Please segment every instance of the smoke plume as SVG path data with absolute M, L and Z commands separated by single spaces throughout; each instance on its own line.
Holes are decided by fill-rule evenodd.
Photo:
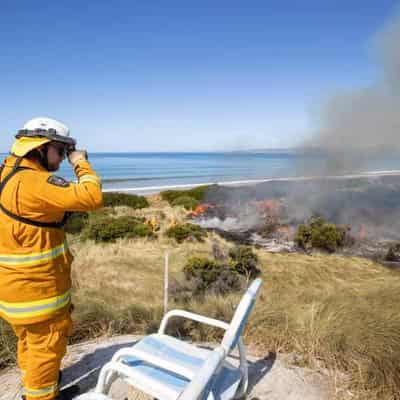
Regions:
M 381 74 L 380 78 L 372 86 L 335 94 L 322 106 L 317 130 L 308 146 L 320 148 L 328 155 L 328 161 L 325 173 L 330 174 L 355 171 L 361 167 L 367 166 L 372 160 L 383 159 L 400 151 L 400 17 L 396 16 L 377 36 L 375 42 Z

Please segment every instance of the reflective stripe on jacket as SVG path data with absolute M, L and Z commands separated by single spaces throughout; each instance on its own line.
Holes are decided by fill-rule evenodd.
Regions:
M 26 324 L 44 321 L 62 312 L 70 303 L 70 291 L 71 287 L 70 268 L 73 258 L 68 247 L 63 229 L 33 226 L 16 220 L 0 210 L 0 316 L 13 324 Z M 57 184 L 57 179 L 50 179 L 52 174 L 33 161 L 24 158 L 20 165 L 30 169 L 20 171 L 7 182 L 1 194 L 0 203 L 13 214 L 36 221 L 47 222 L 57 222 L 63 219 L 65 212 L 93 210 L 102 206 L 102 197 L 100 180 L 86 159 L 78 161 L 74 168 L 79 183 Z M 16 161 L 15 157 L 11 156 L 6 159 L 0 180 L 9 174 Z

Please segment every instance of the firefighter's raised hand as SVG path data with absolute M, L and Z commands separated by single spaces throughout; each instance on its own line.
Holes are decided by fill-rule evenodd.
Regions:
M 71 164 L 74 165 L 79 161 L 83 159 L 87 160 L 88 156 L 87 157 L 87 152 L 84 150 L 75 150 L 68 154 L 68 159 Z

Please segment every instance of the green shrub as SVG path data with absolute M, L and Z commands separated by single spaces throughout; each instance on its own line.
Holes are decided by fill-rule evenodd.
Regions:
M 231 258 L 230 265 L 233 270 L 239 274 L 245 276 L 248 280 L 253 279 L 260 274 L 260 270 L 257 268 L 258 258 L 256 254 L 252 250 L 251 246 L 237 246 L 230 250 L 229 255 Z
M 197 257 L 193 257 L 188 260 L 183 270 L 185 274 L 185 278 L 188 280 L 195 278 L 199 278 L 206 287 L 216 280 L 218 276 L 225 267 L 223 264 L 217 261 L 206 258 Z
M 194 257 L 189 259 L 183 269 L 186 280 L 185 282 L 175 282 L 172 289 L 174 300 L 186 301 L 190 301 L 191 298 L 204 295 L 206 291 L 219 295 L 223 295 L 235 290 L 240 290 L 243 286 L 243 279 L 238 272 L 233 269 L 228 265 L 218 261 L 206 258 L 198 257 Z
M 187 210 L 192 210 L 196 208 L 198 206 L 199 202 L 199 201 L 192 197 L 185 195 L 184 196 L 180 196 L 174 199 L 171 204 L 173 206 L 182 206 Z
M 206 292 L 218 295 L 224 295 L 230 292 L 241 290 L 245 286 L 245 282 L 261 273 L 257 267 L 258 257 L 253 253 L 250 247 L 244 246 L 238 246 L 229 251 L 230 260 L 218 260 L 201 257 L 195 257 L 188 259 L 183 269 L 185 280 L 181 282 L 177 281 L 174 282 L 171 291 L 173 297 L 175 301 L 189 302 L 193 298 L 197 296 L 204 296 Z
M 69 217 L 66 224 L 64 228 L 65 232 L 72 234 L 77 234 L 81 232 L 86 224 L 87 224 L 88 218 L 88 213 L 84 212 L 75 212 Z
M 172 203 L 178 198 L 183 196 L 187 197 L 186 196 L 190 197 L 199 202 L 203 200 L 210 186 L 206 185 L 204 186 L 199 186 L 194 188 L 190 190 L 183 191 L 175 190 L 170 190 L 164 191 L 160 193 L 162 198 L 162 199 L 168 201 L 172 206 L 173 204 Z
M 83 232 L 84 239 L 91 239 L 97 242 L 110 242 L 114 241 L 118 238 L 152 237 L 154 236 L 152 229 L 148 225 L 144 224 L 144 219 L 130 216 L 126 216 L 115 218 L 104 216 L 90 216 L 88 223 Z
M 165 233 L 167 237 L 174 238 L 178 243 L 182 243 L 185 240 L 190 239 L 194 239 L 200 242 L 204 241 L 204 239 L 207 235 L 207 232 L 202 228 L 200 226 L 188 223 L 183 224 L 179 224 L 168 229 Z
M 99 218 L 108 217 L 115 214 L 115 209 L 107 207 L 102 208 L 88 213 L 84 212 L 73 212 L 68 219 L 64 229 L 67 233 L 74 234 L 78 234 L 82 232 L 88 223 L 90 218 L 91 222 L 92 221 Z
M 142 196 L 128 194 L 122 193 L 113 192 L 109 193 L 103 193 L 103 203 L 105 207 L 126 206 L 136 209 L 147 208 L 149 204 L 146 198 Z
M 206 194 L 210 187 L 211 186 L 205 185 L 203 186 L 199 186 L 192 189 L 188 191 L 188 195 L 194 198 L 199 201 L 205 200 L 204 199 Z
M 346 239 L 349 228 L 348 226 L 340 226 L 327 222 L 323 217 L 312 217 L 308 224 L 301 224 L 298 228 L 295 238 L 295 241 L 298 246 L 306 250 L 314 248 L 325 250 L 329 252 L 335 252 L 338 247 L 343 247 L 346 243 Z
M 161 198 L 171 204 L 177 198 L 183 195 L 187 195 L 187 192 L 185 191 L 167 190 L 168 191 L 164 191 L 160 192 Z

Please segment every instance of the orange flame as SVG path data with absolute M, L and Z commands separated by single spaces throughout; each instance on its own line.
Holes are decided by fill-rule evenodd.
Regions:
M 198 205 L 190 214 L 191 217 L 197 217 L 203 214 L 208 210 L 215 207 L 214 205 L 206 203 L 205 203 Z

